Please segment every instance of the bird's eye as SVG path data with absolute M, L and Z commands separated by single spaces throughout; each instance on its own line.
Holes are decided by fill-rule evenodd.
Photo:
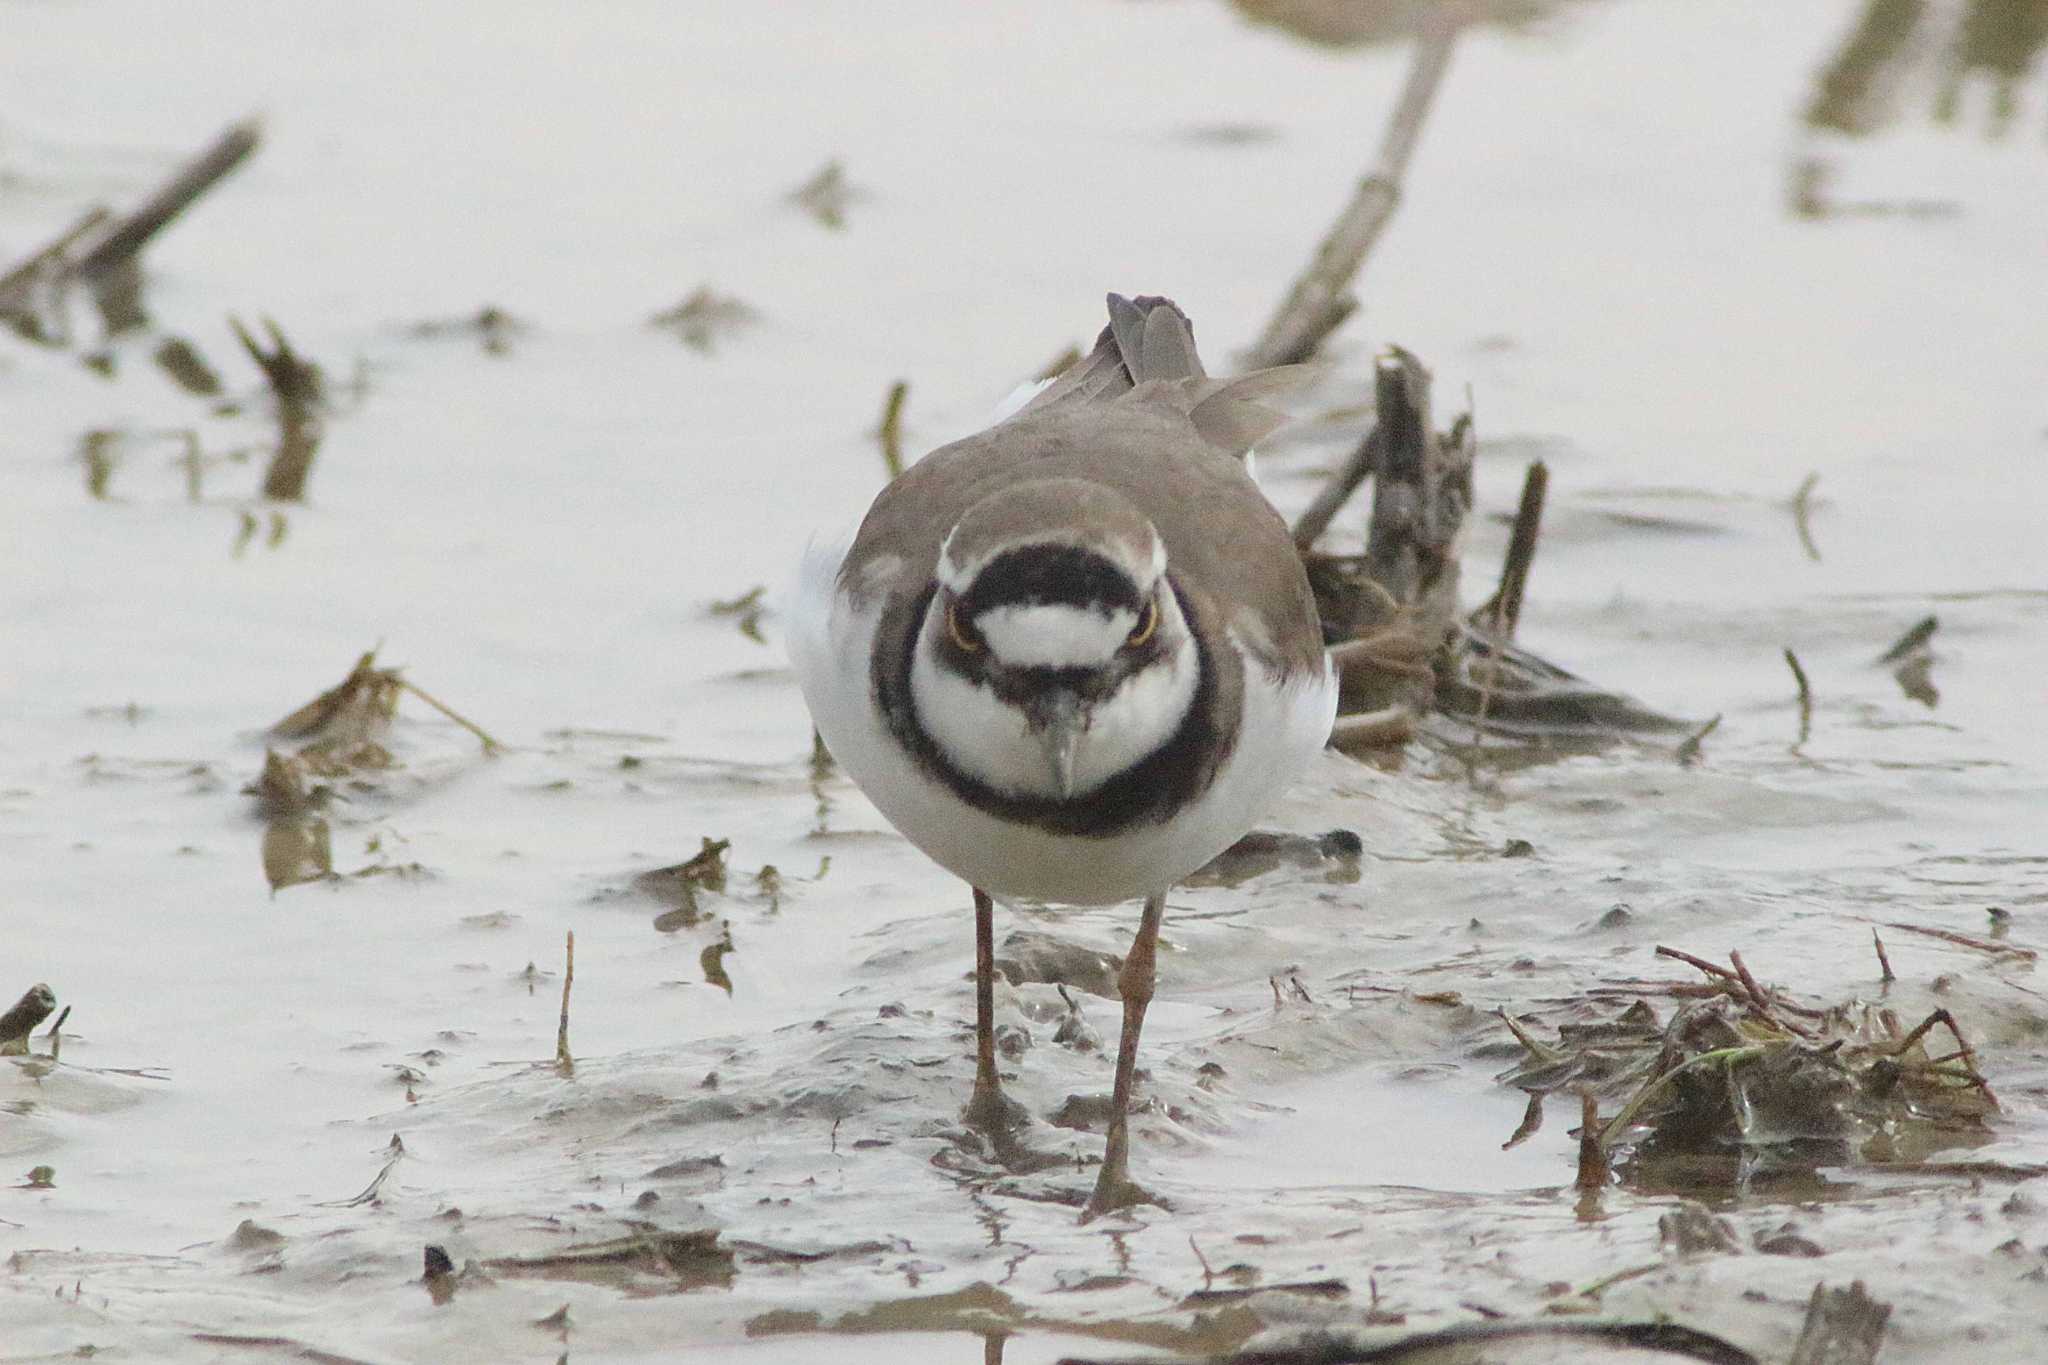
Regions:
M 946 610 L 946 624 L 948 633 L 954 645 L 966 654 L 976 654 L 984 648 L 984 642 L 971 626 L 961 620 L 956 603 L 948 603 Z
M 1135 649 L 1144 645 L 1150 640 L 1156 631 L 1159 619 L 1159 612 L 1156 600 L 1148 598 L 1143 607 L 1137 624 L 1126 639 L 1126 647 Z

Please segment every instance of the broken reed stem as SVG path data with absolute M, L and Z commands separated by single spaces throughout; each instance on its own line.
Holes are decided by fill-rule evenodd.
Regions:
M 502 752 L 503 746 L 479 726 L 461 715 L 410 681 L 401 677 L 398 681 L 399 685 L 470 732 L 479 739 L 487 756 Z
M 1188 1239 L 1190 1248 L 1202 1269 L 1205 1289 L 1209 1288 L 1213 1283 L 1214 1275 L 1210 1264 L 1191 1233 Z
M 1699 1053 L 1677 1064 L 1638 1090 L 1606 1124 L 1602 1131 L 1600 1141 L 1603 1148 L 1611 1148 L 1633 1122 L 1635 1117 L 1647 1103 L 1681 1074 L 1708 1064 L 1735 1064 L 1766 1056 L 1767 1046 L 1760 1044 L 1744 1044 Z
M 1971 1082 L 1984 1096 L 1986 1101 L 1995 1109 L 2003 1108 L 1978 1066 L 1974 1050 L 1962 1033 L 1954 1017 L 1944 1008 L 1938 1008 L 1900 1042 L 1897 1051 L 1900 1055 L 1916 1041 L 1937 1024 L 1947 1028 L 1956 1044 L 1957 1050 Z
M 1949 930 L 1900 922 L 1890 922 L 1885 926 L 1990 953 L 2016 957 L 2029 962 L 2039 957 L 2035 950 L 1993 940 L 1984 939 Z
M 1739 951 L 1730 950 L 1730 959 L 1749 998 L 1756 1013 L 1771 1025 L 1810 1040 L 1815 1036 L 1812 1031 L 1797 1023 L 1782 1017 L 1777 1013 L 1772 995 L 1759 985 L 1743 961 Z
M 1689 765 L 1698 761 L 1702 754 L 1703 740 L 1717 728 L 1722 716 L 1717 713 L 1698 729 L 1684 739 L 1679 745 L 1676 751 L 1676 757 L 1681 765 Z
M 1876 660 L 1880 664 L 1895 664 L 1926 644 L 1939 627 L 1938 616 L 1929 615 L 1913 625 L 1889 648 Z
M 262 319 L 273 347 L 266 351 L 237 317 L 229 316 L 230 329 L 265 376 L 276 399 L 279 434 L 278 443 L 265 472 L 261 493 L 265 498 L 282 501 L 300 501 L 323 433 L 319 413 L 323 384 L 318 366 L 298 356 L 274 319 Z
M 1296 521 L 1293 536 L 1297 550 L 1304 553 L 1309 551 L 1376 466 L 1379 458 L 1380 430 L 1377 423 L 1354 448 L 1344 463 L 1336 470 Z
M 46 983 L 37 983 L 26 991 L 4 1014 L 0 1014 L 0 1043 L 26 1039 L 35 1027 L 56 1008 L 56 995 Z
M 102 205 L 88 211 L 50 242 L 32 252 L 0 278 L 0 317 L 19 318 L 31 323 L 36 315 L 32 296 L 39 282 L 47 278 L 60 281 L 71 272 L 64 259 L 72 247 L 98 229 L 113 215 Z
M 1505 556 L 1490 623 L 1492 631 L 1503 641 L 1512 640 L 1517 628 L 1527 581 L 1537 546 L 1548 481 L 1547 465 L 1540 459 L 1528 465 L 1517 514 Z
M 1532 1035 L 1503 1007 L 1498 1007 L 1495 1012 L 1516 1039 L 1530 1054 L 1538 1062 L 1545 1065 L 1554 1065 L 1564 1060 L 1566 1054 L 1543 1043 Z
M 1797 683 L 1800 725 L 1797 743 L 1804 744 L 1810 736 L 1812 708 L 1812 694 L 1808 677 L 1794 651 L 1789 647 L 1783 647 L 1783 655 Z
M 891 481 L 902 475 L 903 469 L 901 419 L 908 388 L 906 379 L 893 382 L 886 399 L 884 410 L 875 434 L 880 444 L 886 470 Z
M 1820 479 L 1817 471 L 1808 474 L 1799 486 L 1792 499 L 1791 506 L 1795 521 L 1795 529 L 1804 551 L 1813 562 L 1820 562 L 1821 555 L 1812 537 L 1809 520 L 1812 506 L 1812 494 Z
M 565 958 L 565 972 L 558 1029 L 556 1064 L 565 1073 L 573 1073 L 574 1064 L 569 1042 L 569 1010 L 574 971 L 574 935 L 572 930 L 566 932 Z
M 1888 985 L 1897 979 L 1890 964 L 1885 946 L 1877 930 L 1874 926 L 1872 932 L 1873 944 L 1881 969 L 1881 982 Z
M 1678 949 L 1660 945 L 1654 949 L 1655 955 L 1682 961 L 1709 975 L 1740 983 L 1740 977 L 1729 969 Z
M 87 280 L 102 276 L 132 259 L 152 237 L 252 153 L 260 141 L 260 122 L 252 118 L 229 126 L 216 140 L 181 168 L 138 207 L 119 220 L 72 268 L 72 274 Z
M 1249 370 L 1293 363 L 1306 359 L 1357 308 L 1357 300 L 1345 292 L 1398 206 L 1401 181 L 1450 60 L 1462 20 L 1445 13 L 1430 22 L 1419 35 L 1406 83 L 1386 128 L 1376 161 L 1318 248 L 1312 261 L 1296 279 L 1244 361 Z
M 1581 1127 L 1575 1188 L 1584 1193 L 1594 1193 L 1604 1189 L 1608 1179 L 1609 1165 L 1603 1141 L 1603 1130 L 1599 1118 L 1597 1100 L 1591 1091 L 1581 1091 Z
M 1338 717 L 1333 725 L 1329 742 L 1340 748 L 1348 746 L 1365 748 L 1389 747 L 1406 743 L 1416 732 L 1416 719 L 1412 710 L 1404 705 L 1396 704 L 1375 711 Z

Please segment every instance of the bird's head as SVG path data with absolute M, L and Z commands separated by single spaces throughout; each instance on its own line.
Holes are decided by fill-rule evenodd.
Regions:
M 1142 761 L 1174 737 L 1194 699 L 1200 672 L 1199 653 L 1170 578 L 1165 546 L 1153 526 L 1121 493 L 1078 479 L 1044 479 L 1014 485 L 974 505 L 953 528 L 939 554 L 931 597 L 914 648 L 912 686 L 920 723 L 950 763 L 975 780 L 1008 796 L 1057 800 L 1081 798 Z

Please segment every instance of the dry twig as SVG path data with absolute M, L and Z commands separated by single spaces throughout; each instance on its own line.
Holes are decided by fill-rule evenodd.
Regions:
M 566 933 L 565 956 L 565 970 L 558 1030 L 556 1064 L 564 1074 L 572 1074 L 575 1067 L 569 1044 L 569 1009 L 574 970 L 574 935 L 571 929 Z
M 888 476 L 892 480 L 900 476 L 904 469 L 901 420 L 908 389 L 907 380 L 898 380 L 893 383 L 889 391 L 881 419 L 875 433 L 880 445 Z
M 1299 362 L 1307 358 L 1359 305 L 1347 289 L 1399 204 L 1401 182 L 1453 50 L 1460 22 L 1456 15 L 1442 15 L 1421 32 L 1405 86 L 1384 134 L 1376 161 L 1263 332 L 1245 359 L 1246 368 L 1255 369 Z

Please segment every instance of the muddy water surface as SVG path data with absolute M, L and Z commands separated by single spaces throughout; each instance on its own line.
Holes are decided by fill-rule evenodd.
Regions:
M 1115 1000 L 1031 983 L 998 997 L 1042 1170 L 1004 1171 L 957 1129 L 969 1077 L 971 929 L 963 889 L 912 852 L 841 777 L 818 774 L 774 617 L 711 607 L 783 579 L 807 531 L 857 515 L 882 478 L 870 431 L 892 381 L 910 380 L 907 442 L 918 451 L 975 427 L 1009 387 L 1094 330 L 1104 289 L 1176 294 L 1218 367 L 1258 326 L 1365 164 L 1406 66 L 1404 42 L 1310 43 L 1223 5 L 1062 3 L 1006 15 L 951 6 L 494 8 L 211 6 L 168 24 L 155 6 L 0 6 L 0 257 L 12 262 L 95 202 L 128 205 L 232 119 L 264 116 L 263 148 L 146 254 L 148 326 L 107 341 L 81 299 L 65 345 L 0 345 L 0 907 L 6 1000 L 44 980 L 71 1009 L 58 1055 L 0 1065 L 1 1357 L 653 1361 L 688 1342 L 710 1360 L 1008 1360 L 1230 1348 L 1264 1326 L 1326 1321 L 1396 1332 L 1496 1315 L 1673 1317 L 1782 1358 L 1814 1283 L 1859 1280 L 1890 1304 L 1897 1359 L 2019 1360 L 2048 1350 L 2044 991 L 2032 960 L 1915 931 L 2048 940 L 2048 552 L 2046 85 L 2001 6 L 1534 4 L 1463 37 L 1393 225 L 1300 426 L 1261 457 L 1275 499 L 1298 507 L 1357 435 L 1373 347 L 1399 341 L 1437 368 L 1440 409 L 1477 405 L 1482 509 L 1505 512 L 1529 457 L 1550 462 L 1553 498 L 1520 639 L 1585 676 L 1716 727 L 1689 767 L 1658 746 L 1477 764 L 1425 742 L 1379 767 L 1326 755 L 1273 823 L 1362 835 L 1358 868 L 1288 867 L 1173 897 L 1136 1128 L 1139 1175 L 1172 1204 L 1082 1229 L 1073 1214 L 1102 1140 L 1085 1102 L 1107 1090 Z M 1502 1007 L 1546 1036 L 1699 979 L 1657 944 L 1747 963 L 1799 1000 L 1954 1012 L 2005 1106 L 1988 1127 L 1910 1162 L 1575 1193 L 1576 1100 L 1558 1095 L 1528 1139 Z M 327 878 L 272 890 L 256 799 L 269 726 L 381 643 L 380 658 L 501 740 L 497 755 L 416 698 L 401 698 L 386 767 L 331 783 Z M 274 318 L 330 378 L 325 437 L 302 505 L 256 498 L 273 424 L 224 317 Z M 1133 914 L 1015 908 L 1002 928 L 1117 954 Z M 634 883 L 710 838 L 730 839 L 724 886 L 659 900 Z M 181 390 L 151 358 L 166 335 L 188 337 L 224 376 L 230 408 Z M 1731 1250 L 1684 1253 L 1659 1231 L 1686 1198 L 1726 1222 Z M 1916 686 L 1876 658 L 1926 615 L 1940 620 Z M 1467 557 L 1468 599 L 1485 593 L 1505 532 L 1483 519 Z M 789 195 L 837 157 L 836 228 Z M 568 1072 L 554 1064 L 567 931 L 576 937 Z M 520 321 L 485 338 L 459 325 L 490 304 Z M 1813 682 L 1805 741 L 1784 647 Z M 708 285 L 691 328 L 647 325 Z M 1871 928 L 1881 927 L 1899 980 L 1880 985 Z M 422 1283 L 428 1245 L 458 1273 Z M 1803 541 L 1790 503 L 1812 474 Z

